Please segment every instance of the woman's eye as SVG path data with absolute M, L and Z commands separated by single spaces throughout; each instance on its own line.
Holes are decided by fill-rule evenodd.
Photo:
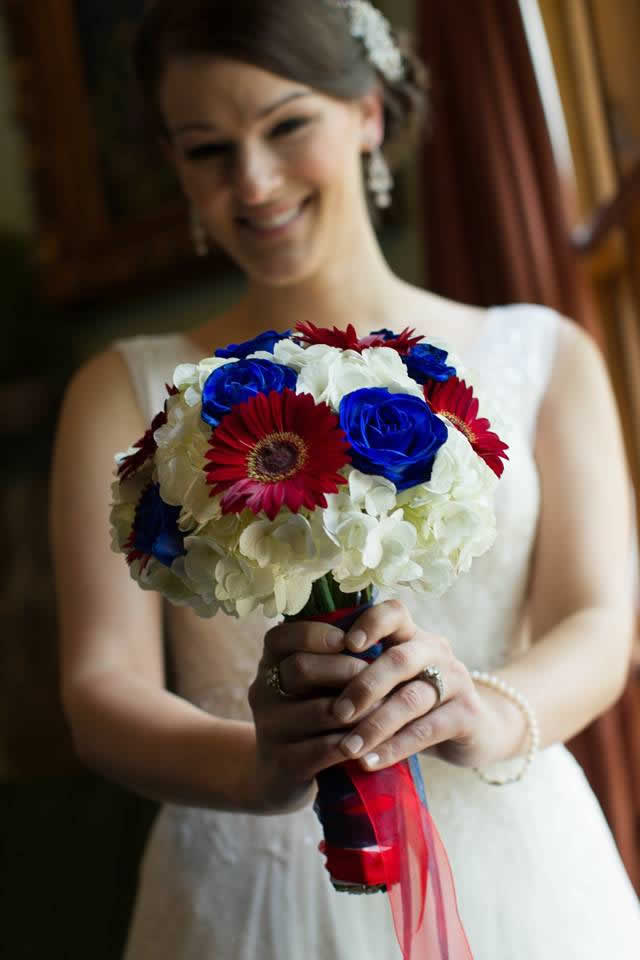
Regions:
M 272 134 L 275 137 L 288 135 L 305 126 L 309 123 L 309 119 L 300 117 L 298 118 L 291 118 L 280 123 L 273 129 Z
M 229 155 L 232 149 L 232 144 L 224 142 L 218 142 L 216 143 L 208 143 L 195 146 L 186 150 L 185 152 L 188 159 L 195 161 L 212 157 L 220 157 Z
M 200 144 L 186 149 L 184 154 L 188 160 L 195 162 L 212 158 L 228 158 L 233 154 L 234 146 L 233 142 L 221 141 Z M 275 138 L 290 135 L 305 126 L 311 121 L 307 118 L 297 117 L 299 118 L 291 118 L 280 123 L 272 130 L 270 136 Z

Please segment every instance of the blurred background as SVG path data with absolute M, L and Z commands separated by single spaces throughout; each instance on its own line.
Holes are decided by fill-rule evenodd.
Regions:
M 66 382 L 76 366 L 117 337 L 194 327 L 225 307 L 240 291 L 243 280 L 222 257 L 199 261 L 192 252 L 184 204 L 156 149 L 146 141 L 127 54 L 145 0 L 4 0 L 0 13 L 0 269 L 3 348 L 0 352 L 0 428 L 3 453 L 0 486 L 0 745 L 1 847 L 4 860 L 0 952 L 13 960 L 39 957 L 44 948 L 52 958 L 117 958 L 121 955 L 140 853 L 156 808 L 83 769 L 74 756 L 57 693 L 56 615 L 47 539 L 48 470 L 57 413 Z M 609 364 L 622 419 L 637 499 L 640 477 L 640 97 L 640 7 L 637 0 L 486 0 L 473 5 L 448 0 L 381 0 L 377 4 L 399 28 L 409 29 L 430 67 L 432 92 L 429 140 L 397 172 L 396 206 L 380 229 L 384 249 L 397 274 L 452 298 L 481 305 L 520 301 L 547 303 L 586 327 L 598 341 Z M 633 880 L 640 891 L 640 688 L 636 663 L 622 702 L 571 744 L 600 799 Z

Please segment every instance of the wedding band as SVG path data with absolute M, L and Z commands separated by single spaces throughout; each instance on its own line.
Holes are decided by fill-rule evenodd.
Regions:
M 444 699 L 445 695 L 445 686 L 440 669 L 434 665 L 429 665 L 418 676 L 432 686 L 436 690 L 437 698 L 436 707 L 440 705 Z
M 267 685 L 276 691 L 282 697 L 290 699 L 295 699 L 294 695 L 287 693 L 282 686 L 280 672 L 280 666 L 277 664 L 268 668 L 266 672 L 266 681 Z

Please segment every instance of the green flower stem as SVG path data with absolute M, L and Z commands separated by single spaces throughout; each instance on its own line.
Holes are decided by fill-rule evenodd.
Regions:
M 321 613 L 333 613 L 336 609 L 331 589 L 325 575 L 315 582 L 313 590 L 315 594 L 318 605 L 321 609 Z
M 339 585 L 334 579 L 332 575 L 328 574 L 326 578 L 330 586 L 336 610 L 359 606 L 360 602 L 360 593 L 344 593 Z
M 362 591 L 351 593 L 343 593 L 339 585 L 330 573 L 315 582 L 306 606 L 299 613 L 294 616 L 285 615 L 285 622 L 295 622 L 346 608 L 354 608 L 372 602 L 374 587 L 369 587 Z

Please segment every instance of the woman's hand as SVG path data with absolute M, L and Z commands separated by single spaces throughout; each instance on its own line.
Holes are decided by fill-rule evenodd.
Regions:
M 284 623 L 270 630 L 265 636 L 264 651 L 256 677 L 249 691 L 249 702 L 253 713 L 256 731 L 256 789 L 264 812 L 282 812 L 304 806 L 311 796 L 315 774 L 345 760 L 345 755 L 339 747 L 345 733 L 345 725 L 333 713 L 336 694 L 367 668 L 367 663 L 342 654 L 345 647 L 343 631 L 326 624 L 302 621 L 295 623 Z M 277 665 L 283 694 L 269 684 L 269 670 Z
M 366 610 L 346 636 L 346 649 L 361 653 L 384 639 L 389 648 L 349 682 L 332 707 L 336 723 L 350 723 L 352 728 L 339 745 L 344 758 L 360 758 L 366 769 L 382 769 L 421 751 L 431 750 L 443 759 L 460 766 L 485 766 L 512 755 L 524 732 L 523 722 L 518 710 L 508 700 L 490 692 L 476 688 L 467 669 L 455 656 L 447 640 L 417 628 L 402 602 L 391 600 Z M 438 668 L 444 685 L 443 701 L 439 704 L 437 689 L 420 674 L 429 666 Z
M 346 635 L 335 627 L 319 623 L 303 622 L 282 624 L 267 632 L 263 657 L 249 695 L 257 735 L 257 787 L 265 813 L 299 808 L 310 800 L 315 774 L 348 759 L 359 759 L 367 769 L 381 769 L 428 749 L 449 762 L 463 766 L 484 766 L 513 755 L 525 732 L 521 715 L 513 703 L 489 690 L 476 688 L 466 667 L 454 655 L 447 640 L 418 628 L 402 603 L 392 600 L 367 609 Z M 384 639 L 387 649 L 373 664 L 345 655 L 343 651 L 362 653 Z M 433 685 L 419 675 L 430 665 L 438 668 L 445 686 L 442 704 Z M 268 684 L 269 670 L 277 665 L 282 693 Z

